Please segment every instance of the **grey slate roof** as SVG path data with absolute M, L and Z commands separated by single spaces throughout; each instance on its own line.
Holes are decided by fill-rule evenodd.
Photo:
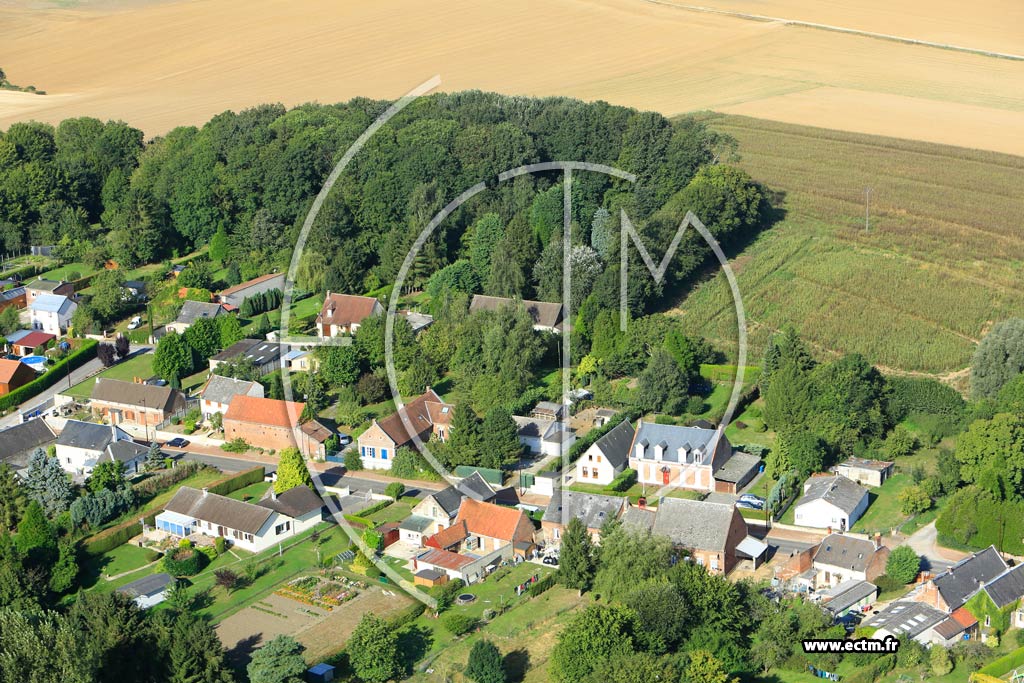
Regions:
M 608 520 L 617 518 L 627 504 L 627 499 L 623 497 L 608 496 L 564 490 L 559 490 L 554 493 L 544 513 L 544 521 L 560 524 L 566 523 L 573 517 L 579 518 L 588 529 L 600 529 Z
M 711 463 L 711 443 L 719 432 L 713 429 L 705 429 L 694 427 L 684 427 L 672 425 L 662 425 L 641 420 L 635 433 L 634 444 L 645 445 L 643 460 L 654 460 L 656 446 L 661 445 L 664 451 L 663 460 L 669 462 L 679 462 L 679 448 L 685 448 L 688 452 L 700 449 L 700 459 L 696 462 Z M 720 438 L 721 442 L 728 444 L 727 438 L 721 433 Z M 731 445 L 726 451 L 731 451 Z
M 273 513 L 271 509 L 263 506 L 246 503 L 212 493 L 207 493 L 191 487 L 181 487 L 166 505 L 165 510 L 188 516 L 197 520 L 208 521 L 216 525 L 220 525 L 247 533 L 256 534 Z
M 823 539 L 813 557 L 813 562 L 835 566 L 859 572 L 864 572 L 876 552 L 873 542 L 846 535 L 833 533 Z
M 111 426 L 74 420 L 68 420 L 63 430 L 57 440 L 58 445 L 97 451 L 103 451 L 114 439 Z
M 913 638 L 946 619 L 947 615 L 943 612 L 924 603 L 908 601 L 897 601 L 881 612 L 865 621 L 863 625 L 885 630 L 894 635 L 905 634 L 909 637 Z
M 521 302 L 535 325 L 556 328 L 562 320 L 562 304 L 527 300 L 522 300 Z M 497 310 L 515 304 L 514 299 L 476 294 L 473 298 L 469 309 L 471 313 L 483 310 Z
M 433 498 L 442 509 L 451 517 L 456 515 L 461 504 L 464 494 L 453 486 L 449 486 L 442 490 L 431 494 Z
M 234 397 L 239 394 L 247 394 L 252 388 L 255 382 L 242 380 L 215 375 L 213 374 L 201 394 L 203 399 L 216 403 L 225 404 L 229 404 Z
M 116 591 L 133 598 L 155 595 L 166 589 L 173 580 L 169 574 L 163 573 L 159 573 L 149 575 L 120 587 Z
M 871 460 L 856 457 L 852 457 L 839 464 L 841 466 L 870 471 L 882 472 L 892 467 L 894 463 L 890 461 Z
M 997 607 L 1001 608 L 1014 602 L 1024 596 L 1024 563 L 1007 570 L 985 585 L 985 590 Z
M 729 532 L 734 516 L 739 514 L 732 505 L 726 504 L 675 498 L 662 498 L 659 502 L 652 530 L 654 534 L 668 537 L 677 545 L 696 549 L 722 551 L 726 549 Z
M 259 501 L 257 505 L 273 510 L 288 517 L 297 518 L 307 514 L 323 507 L 323 500 L 311 489 L 305 485 L 301 485 L 292 488 L 276 496 L 276 499 L 272 497 L 266 497 Z
M 744 479 L 751 470 L 759 466 L 761 459 L 757 456 L 745 452 L 735 451 L 730 458 L 723 463 L 713 473 L 716 480 L 732 483 L 736 483 Z
M 483 478 L 479 472 L 474 471 L 471 475 L 461 480 L 456 487 L 466 496 L 478 501 L 487 502 L 493 499 L 496 494 L 494 490 Z
M 244 339 L 210 358 L 211 361 L 228 361 L 236 359 L 248 359 L 253 361 L 256 366 L 262 366 L 271 363 L 278 363 L 283 352 L 290 350 L 286 345 L 282 351 L 282 344 L 258 339 Z
M 943 600 L 953 609 L 961 606 L 985 584 L 1003 573 L 1008 567 L 994 547 L 990 547 L 976 553 L 954 565 L 942 573 L 934 577 L 933 582 Z
M 596 441 L 594 445 L 599 449 L 601 453 L 612 466 L 617 469 L 623 466 L 628 462 L 630 449 L 634 435 L 634 428 L 629 420 L 624 420 Z
M 422 516 L 415 515 L 407 518 L 400 523 L 399 528 L 403 530 L 412 531 L 416 533 L 422 533 L 434 523 L 432 519 Z
M 825 609 L 834 614 L 844 611 L 864 599 L 877 595 L 878 587 L 868 581 L 854 580 L 847 580 L 832 588 L 817 594 L 822 597 L 830 597 L 830 599 L 822 605 Z
M 44 419 L 33 419 L 22 424 L 0 431 L 0 460 L 12 466 L 21 466 L 21 456 L 29 455 L 37 448 L 44 447 L 56 439 L 55 435 Z
M 145 457 L 148 453 L 148 448 L 145 447 L 128 440 L 121 440 L 109 444 L 106 449 L 106 453 L 115 460 L 126 463 L 141 457 Z
M 835 475 L 826 477 L 815 477 L 809 480 L 807 489 L 802 497 L 797 501 L 797 507 L 820 499 L 830 503 L 848 514 L 852 514 L 862 499 L 868 495 L 867 490 L 849 479 L 840 475 Z
M 652 510 L 629 506 L 623 513 L 620 518 L 623 527 L 635 532 L 643 532 L 652 531 L 655 520 L 657 514 Z
M 225 312 L 220 303 L 202 302 L 187 300 L 184 303 L 175 321 L 177 323 L 190 325 L 200 318 L 214 318 Z

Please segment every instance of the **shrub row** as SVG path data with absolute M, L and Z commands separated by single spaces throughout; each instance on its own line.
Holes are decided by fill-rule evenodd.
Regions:
M 49 371 L 25 385 L 5 395 L 0 398 L 0 411 L 5 411 L 26 401 L 52 386 L 61 380 L 66 379 L 68 373 L 80 367 L 89 361 L 96 357 L 98 343 L 94 340 L 84 340 L 79 342 L 80 346 L 64 358 L 60 359 L 51 367 Z
M 221 495 L 225 495 L 255 483 L 264 481 L 265 477 L 265 470 L 263 466 L 258 466 L 241 472 L 218 482 L 208 487 L 209 492 Z
M 604 489 L 615 492 L 624 492 L 631 488 L 637 481 L 637 471 L 632 469 L 627 468 L 621 473 L 610 483 Z
M 100 532 L 89 539 L 83 544 L 85 552 L 91 555 L 99 555 L 112 550 L 127 542 L 128 540 L 142 532 L 142 528 L 138 519 L 133 519 Z M 145 523 L 153 526 L 158 511 L 151 511 L 145 515 Z
M 557 573 L 551 573 L 531 585 L 528 590 L 530 596 L 535 597 L 540 595 L 556 585 L 557 581 Z
M 191 476 L 200 470 L 202 465 L 195 461 L 182 461 L 170 469 L 162 470 L 138 483 L 132 487 L 141 498 L 150 499 L 163 490 Z
M 1015 669 L 1024 666 L 1024 648 L 1020 648 L 992 662 L 980 669 L 981 673 L 1001 678 Z
M 364 519 L 390 506 L 395 501 L 385 499 L 359 512 L 359 517 Z

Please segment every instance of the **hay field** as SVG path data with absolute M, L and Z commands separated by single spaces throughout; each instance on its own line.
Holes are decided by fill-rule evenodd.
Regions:
M 0 0 L 0 64 L 12 82 L 47 90 L 46 96 L 0 91 L 0 127 L 29 118 L 52 121 L 83 114 L 125 120 L 157 135 L 178 124 L 199 124 L 220 111 L 276 100 L 291 105 L 307 101 L 333 102 L 361 95 L 391 99 L 438 73 L 446 90 L 477 88 L 524 95 L 566 95 L 656 110 L 668 115 L 710 109 L 846 130 L 900 136 L 1024 155 L 1024 62 L 894 42 L 845 33 L 681 9 L 660 0 L 526 0 L 514 3 L 483 3 L 461 0 L 436 3 L 402 0 L 361 3 L 326 0 L 109 0 L 40 9 L 40 1 Z M 907 0 L 894 10 L 881 0 L 809 3 L 790 0 L 712 0 L 714 6 L 851 26 L 857 30 L 890 31 L 923 40 L 947 40 L 978 49 L 1024 52 L 1016 0 L 990 0 L 972 5 L 941 0 L 941 12 L 924 0 Z
M 712 118 L 713 127 L 738 138 L 742 158 L 739 164 L 770 187 L 783 193 L 780 204 L 787 211 L 782 221 L 758 237 L 735 258 L 735 268 L 750 327 L 753 358 L 759 358 L 768 337 L 786 322 L 794 324 L 822 355 L 856 351 L 886 368 L 954 377 L 969 364 L 976 342 L 994 321 L 1024 313 L 1024 201 L 1019 180 L 1024 170 L 1024 158 L 790 125 L 734 116 Z M 675 309 L 690 327 L 729 348 L 735 348 L 735 317 L 724 279 L 716 277 L 700 286 Z M 870 229 L 865 233 L 865 191 L 872 187 Z

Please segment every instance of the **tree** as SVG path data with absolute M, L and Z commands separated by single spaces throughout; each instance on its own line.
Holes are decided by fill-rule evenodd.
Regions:
M 336 387 L 355 383 L 359 376 L 360 360 L 358 351 L 354 345 L 323 345 L 316 350 L 320 363 L 319 371 L 329 385 Z
M 778 458 L 782 467 L 776 466 L 773 471 L 780 473 L 791 470 L 795 470 L 803 477 L 823 470 L 825 465 L 825 444 L 817 435 L 805 429 L 799 429 L 791 430 L 787 429 L 780 432 L 777 447 L 771 456 Z
M 226 592 L 231 593 L 238 585 L 240 577 L 233 571 L 226 568 L 216 570 L 214 572 L 216 584 L 224 588 Z
M 934 646 L 930 649 L 929 658 L 929 664 L 933 673 L 938 676 L 944 676 L 948 674 L 953 670 L 954 666 L 947 649 L 941 646 Z
M 904 585 L 908 584 L 915 580 L 920 570 L 920 558 L 911 547 L 903 545 L 896 548 L 891 551 L 886 563 L 886 574 L 890 577 Z
M 76 544 L 71 539 L 61 539 L 58 543 L 57 559 L 50 572 L 49 588 L 56 594 L 65 594 L 70 592 L 74 587 L 77 581 L 79 569 Z
M 126 469 L 124 462 L 116 460 L 104 460 L 96 465 L 91 474 L 87 483 L 89 490 L 95 492 L 105 489 L 114 490 L 124 485 L 126 481 L 125 477 Z
M 209 245 L 209 256 L 214 261 L 222 264 L 228 255 L 229 243 L 228 235 L 225 227 L 221 225 L 211 239 Z
M 360 456 L 357 450 L 354 449 L 350 449 L 344 452 L 344 467 L 347 472 L 359 471 L 363 469 L 363 464 Z
M 405 486 L 400 482 L 390 482 L 385 489 L 385 494 L 396 501 L 400 499 L 405 494 Z
M 497 469 L 512 467 L 518 462 L 523 450 L 518 437 L 518 428 L 509 411 L 501 406 L 496 406 L 489 411 L 480 425 L 480 442 L 481 464 L 485 467 Z
M 955 453 L 963 480 L 973 483 L 982 483 L 987 475 L 1003 483 L 1010 490 L 1002 493 L 1024 493 L 1024 415 L 999 414 L 988 420 L 978 420 L 972 423 L 968 429 L 958 437 Z
M 0 464 L 0 535 L 14 532 L 28 502 L 28 496 L 18 477 L 7 464 Z
M 306 649 L 292 637 L 285 635 L 279 635 L 257 650 L 253 655 L 251 660 L 246 669 L 250 683 L 302 683 L 307 666 L 301 653 Z
M 689 617 L 686 600 L 679 589 L 674 584 L 655 579 L 636 586 L 622 599 L 625 605 L 636 612 L 638 628 L 636 638 L 645 650 L 658 654 L 674 651 L 687 635 Z
M 666 350 L 657 349 L 638 379 L 637 401 L 642 410 L 673 412 L 673 403 L 677 403 L 686 397 L 689 386 L 689 381 L 675 360 Z
M 116 339 L 114 345 L 117 357 L 121 360 L 125 359 L 130 354 L 130 343 L 127 337 L 120 335 Z
M 0 311 L 0 336 L 5 336 L 10 334 L 20 328 L 20 321 L 17 307 L 10 306 Z
M 15 538 L 15 543 L 18 549 L 32 561 L 40 566 L 45 566 L 55 556 L 57 548 L 57 537 L 56 532 L 47 519 L 42 507 L 37 501 L 33 500 L 28 505 L 18 527 L 18 532 Z
M 475 642 L 470 652 L 465 671 L 466 676 L 476 683 L 505 683 L 505 676 L 502 657 L 497 647 L 489 640 L 485 638 Z
M 193 289 L 197 289 L 210 290 L 213 285 L 212 273 L 209 261 L 197 259 L 192 261 L 182 270 L 177 279 L 178 286 Z
M 218 326 L 219 348 L 224 349 L 228 348 L 244 338 L 244 333 L 240 321 L 236 315 L 222 315 L 214 318 Z
M 580 519 L 574 516 L 567 525 L 561 541 L 560 562 L 558 575 L 561 582 L 568 588 L 584 591 L 589 587 L 593 580 L 595 572 L 595 565 L 594 552 L 589 532 Z
M 398 634 L 388 623 L 373 613 L 364 615 L 349 639 L 347 648 L 352 669 L 359 678 L 366 683 L 382 683 L 398 676 L 402 669 L 399 649 Z
M 30 458 L 27 470 L 25 485 L 30 497 L 39 503 L 48 515 L 53 516 L 67 510 L 74 498 L 74 493 L 68 477 L 55 457 L 50 457 L 41 449 L 37 449 Z
M 175 388 L 180 387 L 180 380 L 191 372 L 193 368 L 193 361 L 192 350 L 185 341 L 185 338 L 174 331 L 171 331 L 159 340 L 154 356 L 153 369 L 160 377 L 168 381 Z
M 492 213 L 487 213 L 477 220 L 470 230 L 471 238 L 471 244 L 469 250 L 469 260 L 481 280 L 487 279 L 491 271 L 491 261 L 494 251 L 504 235 L 504 226 L 499 215 Z
M 551 656 L 550 673 L 553 680 L 566 683 L 584 680 L 602 661 L 629 655 L 635 647 L 633 635 L 636 629 L 635 614 L 626 608 L 614 605 L 593 604 L 575 617 L 560 633 Z
M 979 344 L 974 354 L 971 366 L 971 390 L 974 397 L 995 397 L 1003 386 L 1012 378 L 1024 371 L 1024 318 L 1011 318 L 995 324 Z
M 123 271 L 119 269 L 101 271 L 91 282 L 92 295 L 90 302 L 91 309 L 101 322 L 107 323 L 119 319 L 126 310 L 127 304 L 124 287 L 124 278 Z
M 171 673 L 169 683 L 231 683 L 235 679 L 225 660 L 224 648 L 216 633 L 207 621 L 190 614 L 179 614 L 174 620 L 168 655 L 168 667 Z
M 591 245 L 601 258 L 603 260 L 607 262 L 609 257 L 612 253 L 614 242 L 613 228 L 611 215 L 607 209 L 600 207 L 595 211 L 591 224 Z
M 900 491 L 898 495 L 898 500 L 900 504 L 901 512 L 906 515 L 915 515 L 924 512 L 930 508 L 932 504 L 931 498 L 922 486 L 918 485 L 912 485 Z
M 671 566 L 673 551 L 670 541 L 665 537 L 633 532 L 619 524 L 607 524 L 602 530 L 600 548 L 598 554 L 598 568 L 592 589 L 606 599 L 620 599 L 636 586 L 649 580 L 664 577 Z M 621 581 L 622 576 L 630 576 L 630 582 Z
M 148 471 L 160 470 L 164 465 L 165 456 L 161 450 L 158 442 L 152 441 L 148 450 L 144 468 Z
M 686 683 L 738 683 L 738 679 L 729 676 L 722 663 L 711 653 L 705 650 L 696 650 L 689 653 L 689 660 L 684 670 L 683 679 Z
M 100 343 L 97 347 L 97 356 L 104 367 L 111 367 L 116 361 L 116 353 L 115 348 L 113 345 L 106 343 Z
M 296 448 L 284 448 L 280 453 L 276 480 L 274 484 L 274 489 L 277 495 L 297 486 L 304 485 L 313 488 L 312 479 L 301 454 Z
M 203 364 L 220 349 L 220 324 L 213 318 L 198 318 L 184 332 L 184 341 L 194 354 L 193 358 L 197 358 Z

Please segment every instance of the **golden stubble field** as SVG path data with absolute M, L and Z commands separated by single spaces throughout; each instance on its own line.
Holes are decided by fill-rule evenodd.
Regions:
M 47 96 L 0 91 L 0 127 L 31 118 L 53 122 L 79 115 L 123 119 L 155 135 L 181 124 L 200 124 L 218 112 L 275 100 L 290 105 L 308 101 L 334 102 L 360 95 L 390 99 L 438 73 L 446 90 L 477 88 L 522 95 L 566 95 L 656 110 L 671 115 L 705 108 L 796 123 L 1024 154 L 1024 63 L 769 21 L 754 21 L 641 0 L 524 0 L 520 2 L 385 0 L 369 3 L 332 0 L 167 0 L 158 3 L 123 0 L 48 8 L 35 2 L 0 0 L 0 64 L 12 82 L 48 90 Z M 991 0 L 974 4 L 909 0 L 898 4 L 877 0 L 802 2 L 798 0 L 702 0 L 700 5 L 1024 55 L 1023 6 L 1015 0 Z

